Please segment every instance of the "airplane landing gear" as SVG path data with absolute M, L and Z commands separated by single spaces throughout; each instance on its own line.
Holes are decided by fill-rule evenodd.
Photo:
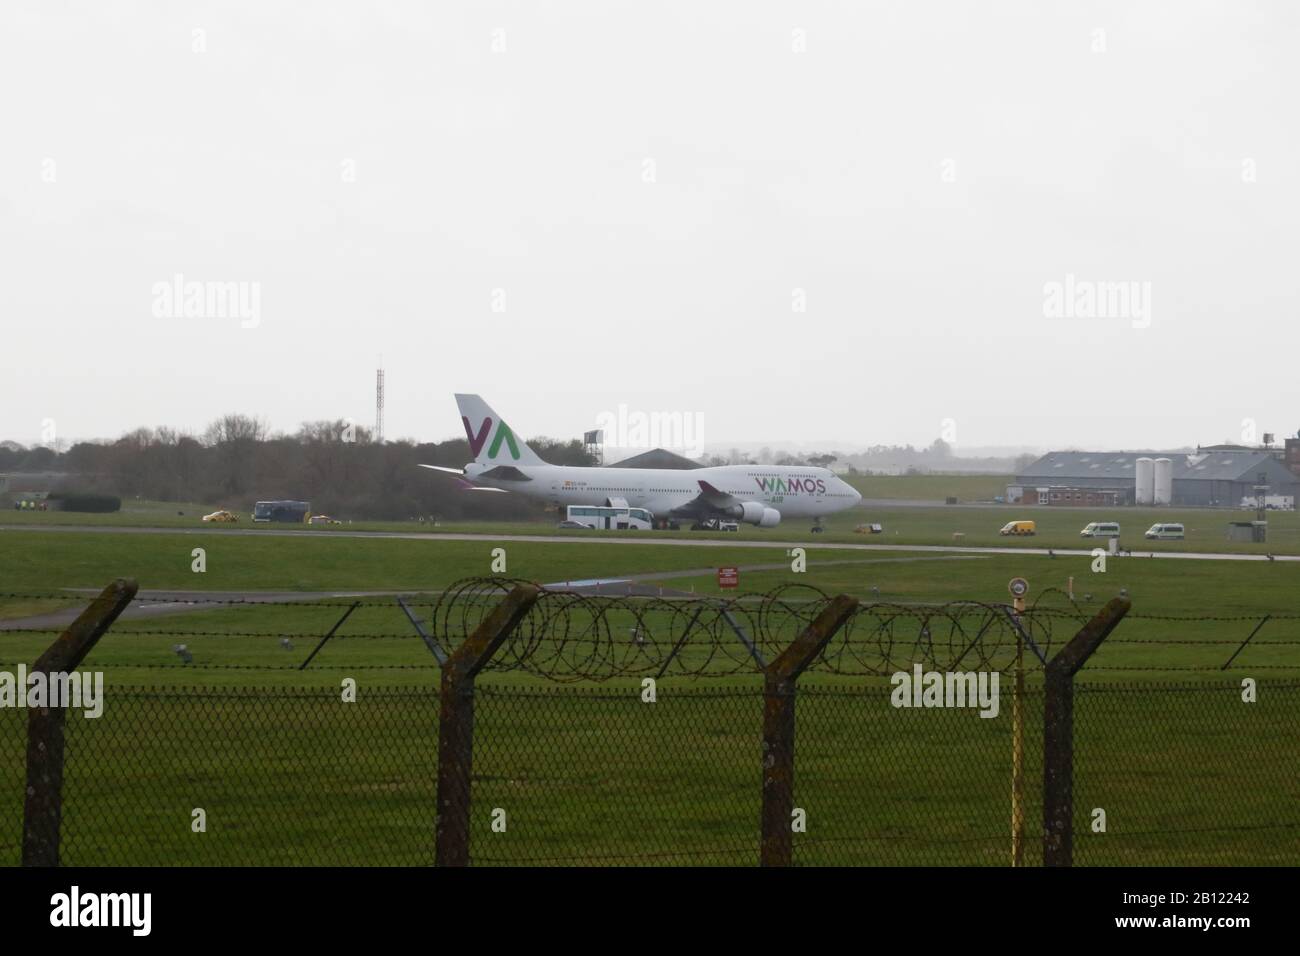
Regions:
M 821 522 L 821 518 L 817 517 L 813 526 L 811 529 L 811 533 L 816 534 L 825 532 Z

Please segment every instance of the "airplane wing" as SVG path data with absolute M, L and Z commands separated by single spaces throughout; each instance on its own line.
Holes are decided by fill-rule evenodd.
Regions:
M 700 494 L 686 503 L 671 510 L 671 514 L 678 516 L 708 516 L 729 515 L 742 506 L 741 502 L 734 496 L 720 490 L 705 480 L 697 480 L 700 490 Z
M 493 492 L 500 493 L 507 493 L 509 492 L 505 489 L 475 485 L 462 478 L 457 480 L 457 484 L 460 490 L 467 491 Z
M 721 491 L 706 481 L 698 479 L 697 483 L 701 490 L 700 498 L 713 507 L 722 508 L 730 507 L 740 504 L 739 500 L 730 494 Z
M 506 493 L 506 489 L 478 486 L 465 479 L 463 469 L 419 463 L 418 466 L 423 468 L 453 475 L 457 477 L 457 485 L 460 490 L 471 491 L 480 491 Z M 516 469 L 504 467 L 492 469 L 493 472 L 510 471 L 516 471 Z M 500 478 L 504 476 L 488 473 L 490 477 Z M 531 480 L 524 476 L 520 473 L 523 480 Z

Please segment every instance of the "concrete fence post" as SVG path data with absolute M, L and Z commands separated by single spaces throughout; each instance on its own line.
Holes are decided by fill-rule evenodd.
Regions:
M 1130 610 L 1131 601 L 1115 597 L 1099 611 L 1045 667 L 1043 787 L 1043 866 L 1072 866 L 1073 818 L 1073 677 Z
M 33 707 L 28 714 L 26 765 L 26 783 L 23 822 L 22 866 L 59 866 L 60 850 L 66 707 L 62 706 Z M 71 674 L 135 596 L 138 586 L 134 580 L 118 579 L 104 589 L 34 663 L 31 672 L 45 674 L 48 689 L 52 677 Z
M 763 735 L 761 837 L 760 862 L 762 866 L 791 866 L 793 853 L 792 824 L 795 745 L 795 694 L 797 679 L 853 614 L 860 603 L 856 598 L 841 594 L 835 598 L 782 653 L 765 668 Z
M 474 683 L 477 675 L 532 608 L 540 596 L 541 589 L 533 585 L 520 584 L 516 586 L 448 658 L 442 669 L 440 707 L 438 767 L 435 834 L 435 861 L 437 866 L 466 866 L 469 862 L 471 785 L 474 709 Z

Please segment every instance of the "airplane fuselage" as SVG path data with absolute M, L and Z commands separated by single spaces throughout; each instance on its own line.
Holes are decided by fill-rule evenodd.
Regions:
M 478 485 L 500 488 L 549 502 L 562 508 L 572 505 L 602 505 L 611 499 L 624 499 L 630 507 L 646 508 L 657 518 L 670 518 L 701 496 L 701 481 L 742 502 L 754 502 L 778 510 L 782 518 L 822 517 L 851 507 L 861 500 L 857 491 L 825 468 L 794 466 L 731 465 L 686 470 L 548 465 L 511 466 L 529 480 L 486 478 L 482 474 L 493 469 L 491 465 L 467 464 L 464 475 Z

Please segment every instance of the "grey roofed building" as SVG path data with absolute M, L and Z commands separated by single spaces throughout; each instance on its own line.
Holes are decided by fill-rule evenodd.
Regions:
M 686 470 L 695 469 L 702 467 L 699 463 L 661 448 L 655 448 L 610 465 L 609 467 L 632 468 L 652 468 Z
M 1035 461 L 1015 481 L 1026 490 L 1058 488 L 1085 489 L 1122 489 L 1127 492 L 1126 503 L 1132 503 L 1132 490 L 1135 486 L 1136 461 L 1141 457 L 1171 459 L 1173 505 L 1238 506 L 1243 497 L 1253 496 L 1258 474 L 1264 472 L 1269 495 L 1296 496 L 1300 491 L 1300 480 L 1272 453 L 1256 450 L 1235 450 L 1213 451 L 1203 449 L 1197 453 L 1148 451 L 1128 452 L 1052 452 Z

